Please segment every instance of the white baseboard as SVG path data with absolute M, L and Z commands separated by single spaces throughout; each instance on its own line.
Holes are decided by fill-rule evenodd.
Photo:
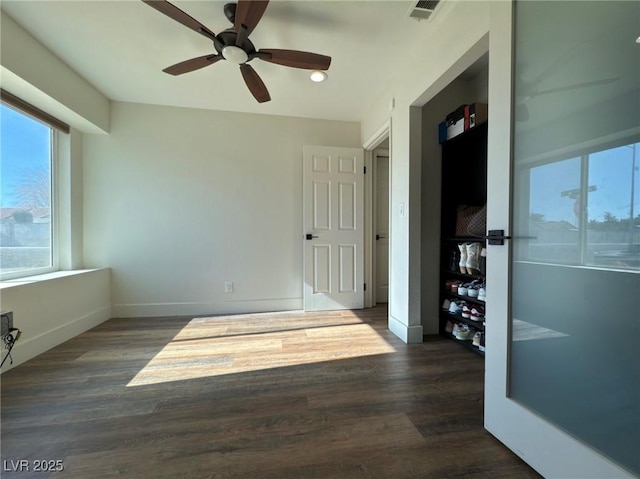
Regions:
M 192 316 L 234 314 L 297 310 L 303 309 L 303 298 L 283 298 L 281 299 L 249 300 L 243 301 L 168 303 L 117 304 L 113 304 L 112 309 L 112 315 L 116 318 L 139 317 L 168 316 Z
M 422 325 L 417 325 L 413 326 L 407 325 L 390 315 L 388 322 L 388 326 L 390 331 L 404 342 L 409 344 L 414 343 L 423 343 L 423 329 Z
M 105 306 L 98 309 L 29 339 L 17 341 L 11 353 L 13 364 L 8 359 L 2 368 L 2 372 L 9 370 L 82 333 L 98 325 L 111 318 L 111 306 Z

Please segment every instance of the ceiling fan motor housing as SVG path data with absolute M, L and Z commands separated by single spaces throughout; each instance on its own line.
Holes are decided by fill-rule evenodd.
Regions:
M 249 61 L 256 56 L 256 49 L 252 42 L 246 37 L 239 47 L 236 44 L 237 33 L 232 27 L 218 34 L 218 38 L 219 42 L 214 42 L 214 47 L 218 53 L 224 57 L 227 60 L 237 63 L 237 61 L 227 57 L 228 54 L 223 53 L 226 51 L 230 52 L 234 51 L 238 54 L 237 50 L 243 50 L 247 57 L 242 63 Z M 232 50 L 231 47 L 235 47 Z
M 235 23 L 235 19 L 237 4 L 235 3 L 229 3 L 224 5 L 223 10 L 226 17 L 233 25 Z

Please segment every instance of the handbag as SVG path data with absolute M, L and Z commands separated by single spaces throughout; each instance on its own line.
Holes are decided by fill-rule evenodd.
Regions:
M 456 223 L 455 236 L 466 236 L 470 234 L 468 230 L 470 225 L 472 221 L 478 213 L 482 208 L 482 206 L 458 205 L 456 212 Z

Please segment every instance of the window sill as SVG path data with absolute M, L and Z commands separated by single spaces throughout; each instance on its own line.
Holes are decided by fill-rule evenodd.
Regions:
M 47 281 L 68 277 L 78 276 L 100 270 L 105 268 L 94 268 L 92 269 L 88 269 L 64 271 L 59 271 L 25 277 L 2 280 L 0 283 L 0 290 L 3 289 L 8 288 Z

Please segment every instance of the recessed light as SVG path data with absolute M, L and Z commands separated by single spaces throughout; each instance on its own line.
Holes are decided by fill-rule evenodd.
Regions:
M 322 82 L 326 80 L 328 76 L 327 76 L 326 72 L 320 71 L 312 71 L 310 75 L 310 79 L 314 82 Z
M 640 44 L 640 37 L 639 37 L 635 39 L 636 43 Z

